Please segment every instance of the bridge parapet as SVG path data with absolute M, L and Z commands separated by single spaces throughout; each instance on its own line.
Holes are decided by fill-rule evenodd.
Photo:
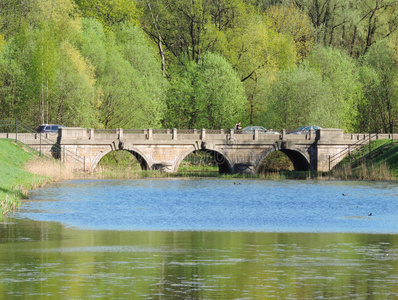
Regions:
M 59 137 L 65 139 L 89 139 L 90 130 L 88 130 L 85 128 L 66 127 L 64 128 L 60 128 L 59 131 Z
M 372 134 L 366 133 L 362 133 L 360 134 L 344 134 L 344 139 L 347 140 L 359 141 L 362 140 L 369 140 L 369 135 L 371 138 L 372 139 L 388 139 L 392 140 L 393 138 L 393 134 L 383 133 L 384 134 L 376 133 Z
M 343 141 L 344 139 L 343 129 L 323 128 L 324 129 L 317 130 L 316 133 L 316 140 L 322 141 L 324 143 L 332 143 L 338 141 Z

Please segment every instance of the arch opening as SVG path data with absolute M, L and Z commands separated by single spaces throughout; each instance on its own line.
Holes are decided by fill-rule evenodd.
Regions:
M 285 154 L 286 154 L 293 164 L 295 172 L 296 171 L 307 171 L 311 169 L 310 166 L 310 164 L 306 157 L 301 153 L 299 151 L 287 149 L 280 150 Z
M 259 173 L 275 172 L 286 171 L 307 171 L 311 169 L 309 162 L 305 156 L 301 153 L 299 151 L 286 149 L 279 150 L 273 151 L 265 156 L 261 162 L 259 168 Z
M 213 150 L 209 150 L 194 150 L 184 157 L 178 166 L 178 171 L 197 172 L 217 172 L 221 174 L 230 173 L 231 171 L 231 166 L 225 156 L 218 152 Z
M 260 173 L 278 172 L 283 171 L 292 171 L 294 170 L 294 166 L 292 162 L 288 156 L 281 151 L 273 151 L 264 158 L 260 165 L 259 170 Z
M 104 155 L 99 161 L 97 166 L 107 170 L 115 170 L 134 171 L 147 170 L 149 169 L 148 164 L 142 156 L 138 153 L 134 151 L 128 150 L 114 150 L 116 151 L 111 151 Z

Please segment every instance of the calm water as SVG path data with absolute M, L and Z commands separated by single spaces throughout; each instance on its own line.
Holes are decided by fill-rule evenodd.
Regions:
M 0 223 L 0 299 L 398 299 L 398 183 L 306 181 L 221 180 L 144 179 L 140 180 L 78 180 L 59 183 L 33 192 L 21 209 Z

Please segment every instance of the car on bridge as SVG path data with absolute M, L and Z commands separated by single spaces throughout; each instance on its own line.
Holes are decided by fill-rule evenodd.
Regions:
M 37 133 L 58 133 L 59 128 L 65 128 L 66 126 L 54 124 L 41 124 L 36 130 Z
M 279 135 L 279 132 L 271 130 L 269 130 L 261 126 L 250 126 L 243 128 L 241 131 L 241 133 L 246 134 L 253 134 L 255 130 L 258 130 L 258 133 L 261 134 L 272 134 Z
M 288 133 L 289 134 L 309 134 L 310 129 L 311 130 L 315 131 L 319 129 L 322 129 L 322 127 L 312 125 L 310 126 L 304 126 L 297 129 L 293 131 Z

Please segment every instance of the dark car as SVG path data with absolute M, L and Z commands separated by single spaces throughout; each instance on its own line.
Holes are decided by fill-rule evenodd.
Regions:
M 41 124 L 36 130 L 37 133 L 58 133 L 59 128 L 63 128 L 66 126 L 54 124 Z
M 291 132 L 288 133 L 291 134 L 309 134 L 310 129 L 311 130 L 315 131 L 319 129 L 323 129 L 321 127 L 312 125 L 310 126 L 304 126 L 297 129 Z
M 261 126 L 250 126 L 243 128 L 241 132 L 244 134 L 253 134 L 256 129 L 257 129 L 259 134 L 274 134 L 279 135 L 279 132 L 274 131 L 270 130 L 268 130 L 265 128 Z

